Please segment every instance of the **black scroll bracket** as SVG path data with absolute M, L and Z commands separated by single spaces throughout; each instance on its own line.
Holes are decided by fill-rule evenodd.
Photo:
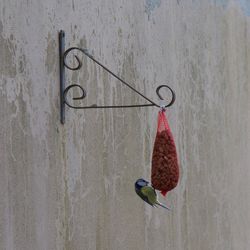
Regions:
M 160 108 L 164 108 L 169 107 L 175 102 L 175 92 L 167 85 L 161 85 L 156 88 L 156 93 L 161 100 L 164 100 L 159 92 L 161 88 L 166 88 L 170 90 L 172 95 L 172 99 L 167 105 L 161 106 L 157 104 L 144 95 L 134 88 L 128 83 L 115 74 L 110 70 L 98 61 L 91 55 L 90 55 L 86 49 L 75 47 L 71 47 L 65 51 L 65 33 L 62 29 L 59 33 L 59 49 L 60 71 L 60 119 L 62 124 L 66 123 L 65 122 L 65 107 L 66 105 L 71 108 L 76 109 L 84 109 L 107 108 L 125 108 L 142 107 L 146 107 L 155 106 Z M 73 88 L 78 88 L 81 92 L 81 96 L 71 98 L 74 100 L 83 100 L 86 96 L 86 91 L 81 85 L 77 84 L 72 84 L 66 87 L 65 86 L 65 68 L 73 71 L 78 70 L 82 67 L 82 63 L 78 56 L 74 55 L 78 65 L 72 67 L 67 64 L 66 59 L 68 54 L 74 50 L 76 50 L 81 52 L 96 63 L 106 71 L 125 85 L 150 103 L 145 104 L 127 105 L 122 105 L 100 106 L 95 104 L 88 106 L 75 106 L 69 103 L 67 96 L 68 92 Z

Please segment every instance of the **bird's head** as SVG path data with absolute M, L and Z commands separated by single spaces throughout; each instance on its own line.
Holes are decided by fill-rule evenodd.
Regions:
M 149 182 L 141 178 L 139 179 L 135 182 L 135 187 L 138 189 L 143 188 L 141 187 L 147 186 Z

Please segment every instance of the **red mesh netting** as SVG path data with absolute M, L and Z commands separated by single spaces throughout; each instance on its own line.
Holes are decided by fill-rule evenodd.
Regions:
M 158 123 L 157 132 L 154 144 L 152 160 L 151 181 L 154 188 L 161 191 L 161 193 L 165 196 L 167 192 L 176 187 L 179 177 L 179 169 L 176 149 L 174 141 L 165 113 L 161 110 L 158 114 Z

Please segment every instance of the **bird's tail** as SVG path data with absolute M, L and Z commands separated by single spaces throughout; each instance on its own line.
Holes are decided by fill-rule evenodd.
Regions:
M 161 203 L 157 201 L 157 203 L 156 204 L 168 210 L 170 210 L 172 209 L 168 207 Z

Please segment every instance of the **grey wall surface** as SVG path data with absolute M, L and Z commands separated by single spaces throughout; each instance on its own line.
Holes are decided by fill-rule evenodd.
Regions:
M 153 250 L 209 250 L 246 250 L 250 249 L 250 16 L 250 1 L 147 0 L 137 1 L 109 0 L 73 1 L 47 0 L 39 1 L 19 0 L 1 0 L 0 5 L 0 189 L 0 250 L 133 250 L 140 249 Z M 98 59 L 149 97 L 158 102 L 155 90 L 158 85 L 167 83 L 176 91 L 177 101 L 167 112 L 171 128 L 175 137 L 181 169 L 181 177 L 178 187 L 168 194 L 167 198 L 160 197 L 161 201 L 173 208 L 171 212 L 150 207 L 142 202 L 134 191 L 134 181 L 139 177 L 150 179 L 151 156 L 156 127 L 158 108 L 111 110 L 66 110 L 66 124 L 61 126 L 59 118 L 59 84 L 58 33 L 61 28 L 66 31 L 66 47 L 75 46 L 86 48 Z M 79 54 L 83 61 L 83 68 L 78 72 L 67 71 L 67 84 L 79 83 L 87 89 L 88 95 L 83 104 L 117 104 L 140 103 L 144 101 L 107 74 L 90 60 Z

